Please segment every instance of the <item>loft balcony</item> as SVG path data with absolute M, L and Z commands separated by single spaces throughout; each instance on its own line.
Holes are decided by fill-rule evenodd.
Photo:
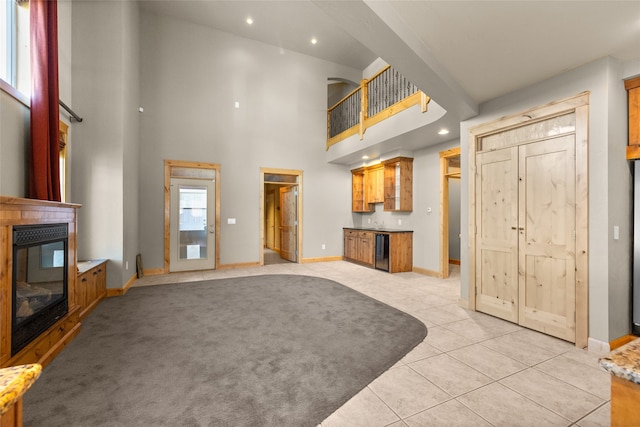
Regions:
M 390 65 L 386 66 L 371 78 L 362 80 L 359 86 L 327 110 L 327 160 L 332 163 L 350 164 L 358 161 L 365 154 L 372 158 L 392 152 L 412 151 L 415 147 L 412 142 L 420 128 L 438 121 L 447 112 Z

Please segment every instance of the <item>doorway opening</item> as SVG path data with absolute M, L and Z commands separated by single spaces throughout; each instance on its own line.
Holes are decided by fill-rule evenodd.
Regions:
M 440 276 L 447 279 L 450 275 L 450 264 L 460 265 L 460 180 L 461 176 L 460 161 L 460 147 L 452 149 L 440 152 L 440 203 L 441 209 L 440 266 Z
M 164 273 L 180 271 L 189 271 L 215 269 L 219 263 L 220 191 L 219 176 L 221 167 L 216 164 L 165 160 L 164 207 L 165 216 L 164 225 Z
M 265 265 L 290 262 L 299 263 L 302 251 L 301 246 L 302 214 L 302 171 L 296 170 L 261 168 L 260 227 L 260 265 Z

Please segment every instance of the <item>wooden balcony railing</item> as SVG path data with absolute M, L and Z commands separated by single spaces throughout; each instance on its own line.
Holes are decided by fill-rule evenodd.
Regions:
M 338 142 L 358 133 L 362 141 L 366 129 L 414 105 L 421 105 L 421 112 L 426 112 L 430 98 L 409 81 L 391 66 L 387 66 L 370 79 L 363 79 L 359 87 L 357 88 L 328 110 L 327 117 L 327 149 Z

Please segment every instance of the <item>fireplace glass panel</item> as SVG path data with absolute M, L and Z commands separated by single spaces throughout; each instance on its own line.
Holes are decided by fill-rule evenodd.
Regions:
M 13 231 L 13 291 L 12 336 L 11 336 L 13 356 L 68 312 L 68 279 L 67 275 L 68 263 L 68 231 L 67 224 L 16 226 Z
M 63 240 L 27 248 L 18 248 L 16 256 L 19 268 L 16 275 L 16 296 L 15 300 L 16 326 L 21 324 L 48 306 L 55 304 L 64 299 L 65 246 Z

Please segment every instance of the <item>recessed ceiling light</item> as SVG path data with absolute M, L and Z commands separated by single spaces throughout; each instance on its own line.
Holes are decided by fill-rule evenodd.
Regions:
M 317 45 L 317 40 L 314 36 L 311 40 L 311 43 L 315 45 L 316 43 Z
M 246 19 L 246 23 L 250 25 L 252 25 L 254 21 L 253 20 L 251 17 L 249 17 Z
M 442 129 L 437 133 L 440 135 L 445 135 L 449 133 L 449 131 L 450 130 L 442 128 L 444 129 Z

